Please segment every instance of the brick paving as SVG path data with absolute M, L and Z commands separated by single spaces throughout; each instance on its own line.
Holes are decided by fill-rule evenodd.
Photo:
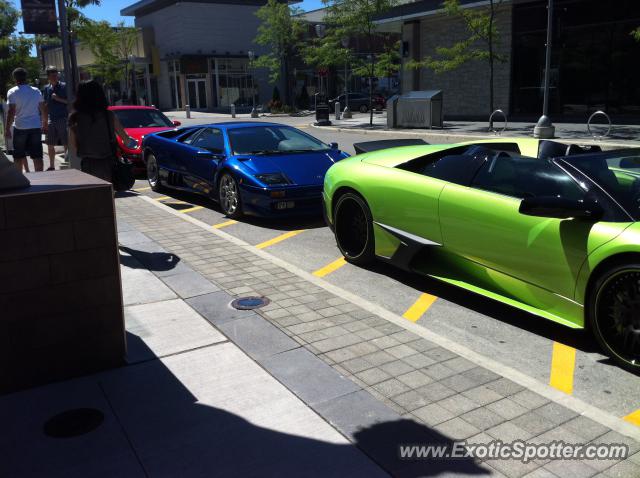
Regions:
M 562 440 L 572 443 L 624 443 L 630 447 L 630 458 L 623 461 L 538 461 L 525 464 L 512 460 L 487 460 L 484 465 L 505 476 L 593 476 L 600 473 L 604 476 L 640 476 L 640 443 L 635 441 L 519 385 L 397 325 L 389 322 L 261 257 L 250 253 L 244 248 L 136 197 L 117 198 L 118 220 L 125 222 L 148 237 L 232 296 L 264 295 L 272 302 L 256 312 L 305 349 L 319 358 L 403 417 L 427 426 L 452 439 L 467 439 L 471 443 L 483 443 L 497 438 L 505 442 L 521 439 L 536 443 Z

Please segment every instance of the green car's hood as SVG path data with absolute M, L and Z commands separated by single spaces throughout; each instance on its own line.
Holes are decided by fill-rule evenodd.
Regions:
M 360 160 L 365 163 L 375 164 L 380 166 L 395 167 L 412 159 L 425 155 L 450 148 L 457 145 L 446 144 L 444 145 L 431 145 L 405 146 L 375 151 L 356 156 Z

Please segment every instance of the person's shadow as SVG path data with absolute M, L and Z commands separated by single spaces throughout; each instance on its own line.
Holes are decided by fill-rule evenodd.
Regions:
M 158 272 L 171 270 L 175 268 L 181 260 L 180 257 L 172 253 L 164 252 L 148 252 L 130 248 L 119 244 L 119 249 L 128 255 L 120 254 L 120 261 L 121 265 L 133 269 L 140 268 Z

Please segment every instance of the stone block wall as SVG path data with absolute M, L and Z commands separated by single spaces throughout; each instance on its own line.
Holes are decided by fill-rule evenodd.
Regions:
M 0 394 L 122 365 L 126 352 L 123 309 L 113 200 L 111 185 L 75 170 L 28 174 L 32 184 L 29 189 L 0 192 Z
M 490 113 L 489 108 L 489 66 L 487 61 L 471 61 L 452 71 L 439 74 L 427 69 L 420 70 L 420 88 L 425 90 L 439 89 L 444 91 L 444 113 L 446 118 L 473 118 L 488 119 Z M 496 44 L 496 52 L 504 56 L 507 61 L 503 63 L 496 62 L 494 74 L 494 107 L 509 113 L 510 99 L 512 35 L 512 9 L 510 5 L 504 5 L 499 10 L 496 19 L 500 39 Z M 421 17 L 420 22 L 420 57 L 436 56 L 435 49 L 441 46 L 450 47 L 457 41 L 468 38 L 468 33 L 462 21 L 442 14 Z

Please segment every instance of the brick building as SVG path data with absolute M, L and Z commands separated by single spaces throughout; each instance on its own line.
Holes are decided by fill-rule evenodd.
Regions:
M 636 80 L 639 72 L 640 44 L 629 34 L 640 25 L 640 3 L 636 0 L 614 0 L 605 3 L 598 0 L 555 0 L 553 47 L 551 66 L 551 93 L 550 110 L 554 118 L 586 121 L 590 112 L 600 109 L 607 112 L 618 121 L 636 121 L 640 119 L 640 84 Z M 507 59 L 504 63 L 495 63 L 495 108 L 501 108 L 512 117 L 534 119 L 541 114 L 546 34 L 547 0 L 503 0 L 496 18 L 499 36 L 495 49 Z M 415 0 L 399 5 L 379 19 L 380 28 L 402 33 L 404 61 L 434 55 L 437 46 L 449 46 L 468 35 L 460 19 L 446 16 L 442 10 L 442 0 Z M 488 95 L 489 69 L 486 62 L 473 61 L 442 75 L 426 69 L 402 71 L 402 91 L 421 89 L 443 89 L 445 114 L 448 118 L 487 118 L 490 113 Z M 460 0 L 464 8 L 486 8 L 489 2 L 485 0 Z

